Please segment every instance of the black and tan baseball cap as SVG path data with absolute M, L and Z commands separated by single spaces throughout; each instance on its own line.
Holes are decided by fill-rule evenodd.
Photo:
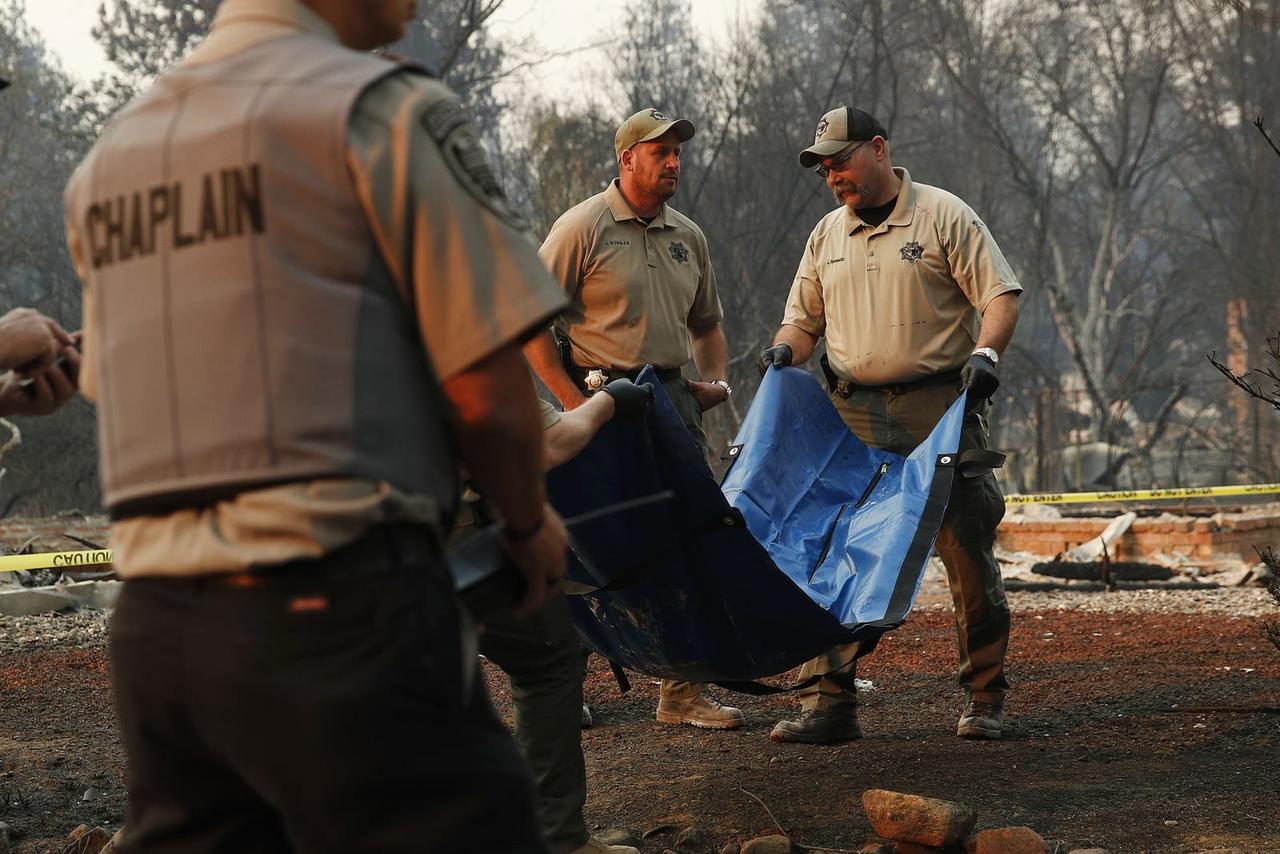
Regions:
M 864 110 L 842 106 L 829 111 L 820 119 L 816 127 L 814 144 L 799 154 L 799 163 L 807 169 L 817 165 L 824 159 L 836 154 L 853 142 L 866 141 L 878 136 L 888 139 L 889 133 L 873 116 Z
M 615 135 L 615 154 L 619 160 L 622 152 L 641 142 L 653 140 L 674 129 L 682 143 L 690 139 L 695 135 L 695 126 L 688 119 L 672 119 L 655 108 L 647 108 L 637 112 L 625 120 L 618 129 Z

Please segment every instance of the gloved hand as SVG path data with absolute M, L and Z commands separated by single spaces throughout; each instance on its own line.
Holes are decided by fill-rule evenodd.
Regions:
M 972 354 L 962 369 L 961 376 L 962 386 L 969 391 L 965 411 L 971 412 L 992 396 L 1000 385 L 997 365 L 985 356 L 980 354 Z
M 787 367 L 792 365 L 793 354 L 790 345 L 785 343 L 778 343 L 760 352 L 759 365 L 761 375 L 765 373 L 770 366 Z
M 614 419 L 629 419 L 641 417 L 646 413 L 654 398 L 654 393 L 651 385 L 637 384 L 625 378 L 621 378 L 611 381 L 601 390 L 610 395 L 614 400 Z

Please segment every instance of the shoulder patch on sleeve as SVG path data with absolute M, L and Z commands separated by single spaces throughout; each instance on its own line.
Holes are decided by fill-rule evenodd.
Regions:
M 492 167 L 471 121 L 465 110 L 454 96 L 443 98 L 428 106 L 421 115 L 421 122 L 424 128 L 440 147 L 444 159 L 457 180 L 473 197 L 510 226 L 519 230 L 526 230 L 529 226 L 510 204 Z
M 429 106 L 423 113 L 421 119 L 423 126 L 437 143 L 443 144 L 453 131 L 468 123 L 469 119 L 460 103 L 451 96 L 437 101 Z

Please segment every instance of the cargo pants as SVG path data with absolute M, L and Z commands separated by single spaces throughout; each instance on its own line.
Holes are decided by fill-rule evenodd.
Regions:
M 534 779 L 538 825 L 553 854 L 561 854 L 581 848 L 590 838 L 582 812 L 586 801 L 586 770 L 580 741 L 586 654 L 571 620 L 565 597 L 555 597 L 533 614 L 521 617 L 508 609 L 489 616 L 482 627 L 477 650 L 508 675 L 511 687 L 515 742 Z M 448 544 L 453 548 L 473 536 L 477 519 L 490 520 L 492 514 L 482 502 L 474 499 L 464 502 Z
M 539 823 L 553 854 L 563 854 L 585 845 L 590 836 L 583 817 L 586 794 L 586 771 L 581 745 L 581 722 L 586 658 L 563 597 L 556 597 L 535 613 L 523 618 L 506 611 L 487 620 L 479 645 L 480 651 L 510 677 L 515 725 L 515 740 L 534 777 Z
M 958 683 L 971 699 L 989 702 L 1000 700 L 1009 687 L 1003 671 L 1010 633 L 1010 614 L 994 549 L 996 529 L 1004 514 L 1004 500 L 993 472 L 987 471 L 976 477 L 956 475 L 935 549 L 946 569 L 956 620 L 959 661 Z M 847 400 L 832 394 L 832 402 L 853 433 L 870 446 L 906 456 L 926 438 L 961 391 L 953 385 L 929 386 L 898 392 L 856 388 Z M 820 679 L 815 685 L 800 691 L 802 708 L 841 713 L 856 707 L 855 695 L 832 679 Z M 852 684 L 854 665 L 850 664 L 858 649 L 858 643 L 833 648 L 805 663 L 800 672 L 800 681 L 838 670 L 849 677 L 846 684 Z M 987 448 L 987 436 L 981 410 L 965 417 L 960 440 L 960 451 Z

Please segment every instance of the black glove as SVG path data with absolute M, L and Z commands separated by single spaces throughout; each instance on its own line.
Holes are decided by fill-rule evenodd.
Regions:
M 780 343 L 772 346 L 761 352 L 759 359 L 759 366 L 762 376 L 770 366 L 783 367 L 792 366 L 793 354 L 790 344 Z
M 1000 385 L 997 365 L 984 355 L 972 354 L 962 369 L 961 376 L 962 386 L 969 391 L 965 411 L 971 412 L 994 394 Z
M 609 394 L 614 400 L 615 410 L 613 419 L 629 419 L 641 417 L 646 413 L 654 398 L 652 386 L 634 383 L 630 380 L 623 378 L 612 381 L 603 387 L 602 391 Z

